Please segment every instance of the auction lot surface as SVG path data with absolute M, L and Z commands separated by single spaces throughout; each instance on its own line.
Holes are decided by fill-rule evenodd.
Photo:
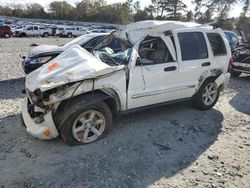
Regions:
M 19 54 L 24 54 L 29 51 L 31 43 L 42 44 L 63 44 L 71 39 L 51 38 L 12 38 L 10 39 L 0 39 L 0 187 L 35 187 L 105 187 L 109 188 L 144 187 L 170 188 L 175 187 L 235 187 L 246 188 L 250 187 L 250 75 L 243 75 L 239 78 L 232 78 L 228 89 L 221 96 L 216 106 L 211 110 L 203 112 L 193 109 L 189 102 L 166 106 L 122 116 L 114 120 L 113 128 L 105 138 L 91 144 L 73 147 L 66 146 L 60 139 L 49 141 L 38 140 L 28 135 L 21 123 L 20 118 L 21 106 L 24 96 L 21 92 L 24 87 L 24 75 L 21 68 Z

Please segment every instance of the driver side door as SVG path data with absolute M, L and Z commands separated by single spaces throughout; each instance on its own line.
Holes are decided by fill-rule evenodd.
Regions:
M 175 55 L 173 49 L 169 50 L 170 46 L 172 46 L 160 37 L 146 37 L 141 43 L 138 50 L 139 56 L 136 63 L 135 67 L 131 69 L 129 74 L 128 97 L 128 109 L 131 109 L 139 107 L 161 103 L 172 100 L 182 96 L 176 96 L 176 90 L 180 87 L 177 82 L 179 75 L 179 70 Z

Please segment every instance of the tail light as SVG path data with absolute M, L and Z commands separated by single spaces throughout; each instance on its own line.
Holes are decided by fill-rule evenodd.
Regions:
M 232 73 L 233 65 L 233 58 L 231 57 L 229 61 L 228 68 L 227 72 L 230 73 Z

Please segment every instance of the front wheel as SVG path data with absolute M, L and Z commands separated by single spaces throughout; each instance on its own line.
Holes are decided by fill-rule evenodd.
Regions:
M 217 89 L 217 86 L 213 79 L 209 79 L 204 82 L 199 90 L 196 94 L 192 99 L 192 102 L 195 107 L 200 110 L 208 110 L 212 108 L 216 103 L 218 100 L 220 94 L 220 90 L 219 86 Z
M 10 34 L 6 33 L 4 34 L 4 38 L 10 38 Z
M 59 131 L 62 139 L 69 145 L 77 145 L 90 143 L 95 141 L 104 136 L 107 132 L 112 123 L 112 114 L 110 109 L 106 103 L 102 102 L 99 102 L 101 103 L 91 105 L 86 107 L 81 107 L 83 106 L 79 105 L 79 109 L 77 109 L 70 114 L 65 114 L 63 115 L 68 116 Z

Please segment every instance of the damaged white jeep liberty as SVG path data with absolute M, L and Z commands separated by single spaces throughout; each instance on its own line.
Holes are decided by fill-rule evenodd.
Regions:
M 25 99 L 22 111 L 22 115 L 27 131 L 32 135 L 40 139 L 51 139 L 60 136 L 67 144 L 72 145 L 90 143 L 102 137 L 108 130 L 112 124 L 113 115 L 130 110 L 183 100 L 190 99 L 195 107 L 201 110 L 207 110 L 213 107 L 217 101 L 221 91 L 226 88 L 229 81 L 230 75 L 227 71 L 231 55 L 230 47 L 222 30 L 203 27 L 194 23 L 167 21 L 143 21 L 127 25 L 124 29 L 115 31 L 101 41 L 90 53 L 77 45 L 73 46 L 45 65 L 27 75 L 26 80 L 26 89 L 27 99 Z M 121 42 L 122 50 L 116 53 L 106 46 L 115 38 Z

